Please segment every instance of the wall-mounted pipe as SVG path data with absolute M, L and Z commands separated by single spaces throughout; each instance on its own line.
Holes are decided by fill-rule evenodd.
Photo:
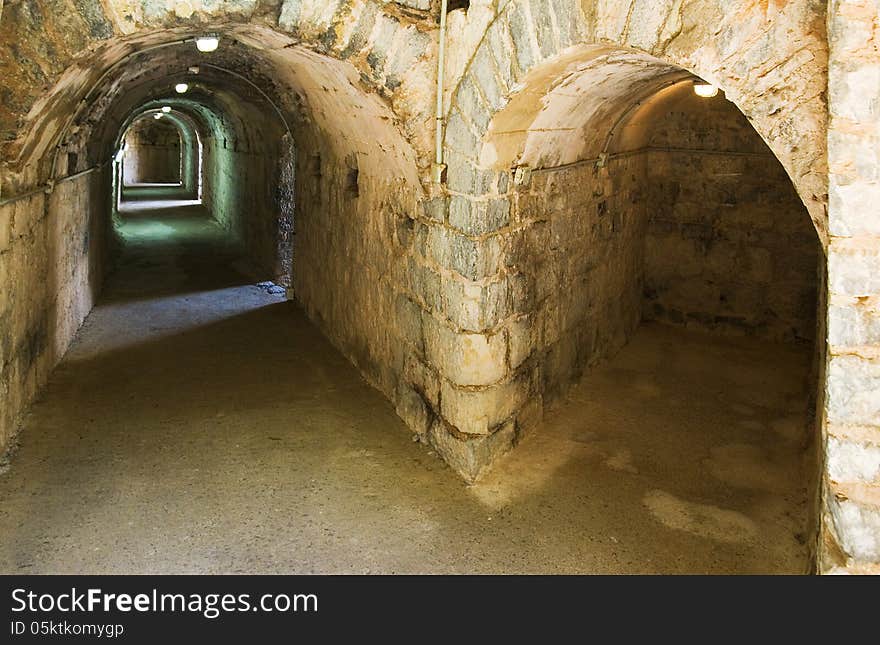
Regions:
M 94 172 L 109 164 L 106 162 L 62 178 L 51 180 L 29 191 L 0 199 L 0 206 L 1 206 L 41 193 L 51 194 L 57 184 L 72 180 L 84 175 Z
M 432 167 L 432 180 L 436 183 L 441 183 L 445 169 L 443 145 L 444 117 L 443 113 L 444 101 L 444 82 L 445 48 L 447 21 L 448 0 L 442 0 L 440 12 L 440 24 L 437 73 L 437 89 L 435 123 L 435 162 Z

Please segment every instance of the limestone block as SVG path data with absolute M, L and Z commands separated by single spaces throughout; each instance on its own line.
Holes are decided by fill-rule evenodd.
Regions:
M 508 322 L 507 327 L 507 331 L 509 339 L 509 358 L 510 368 L 514 370 L 518 367 L 531 355 L 534 350 L 536 345 L 536 341 L 532 327 L 532 318 L 529 316 L 522 316 Z
M 509 315 L 510 309 L 508 296 L 509 290 L 506 280 L 498 280 L 485 284 L 462 280 L 451 276 L 443 276 L 442 285 L 445 315 L 458 327 L 470 331 L 486 331 L 494 328 Z
M 403 376 L 405 381 L 413 386 L 413 388 L 420 392 L 428 403 L 435 409 L 439 409 L 440 395 L 440 379 L 434 368 L 427 365 L 420 357 L 411 354 L 406 357 Z
M 476 149 L 478 140 L 476 135 L 464 120 L 459 110 L 453 110 L 448 119 L 446 128 L 445 137 L 446 145 L 464 154 L 471 154 Z
M 626 27 L 628 19 L 634 0 L 598 0 L 596 3 L 596 18 L 597 28 L 596 35 L 598 39 L 605 39 L 613 41 L 619 41 Z
M 585 29 L 586 25 L 580 4 L 566 0 L 550 0 L 555 19 L 557 36 L 561 50 L 584 41 L 586 34 Z
M 428 250 L 430 258 L 440 266 L 454 271 L 467 279 L 475 281 L 498 274 L 502 267 L 502 241 L 497 235 L 482 239 L 473 239 L 447 228 L 436 226 L 429 231 Z
M 399 383 L 396 395 L 396 412 L 412 431 L 420 435 L 426 435 L 434 418 L 431 408 L 420 393 L 404 383 Z
M 859 561 L 880 562 L 880 508 L 862 505 L 848 499 L 835 495 L 829 495 L 828 505 L 838 541 L 846 553 Z
M 475 126 L 478 132 L 484 132 L 488 129 L 491 116 L 490 109 L 483 100 L 471 76 L 465 76 L 462 80 L 457 91 L 455 102 L 465 119 Z M 462 151 L 472 153 L 472 149 Z
M 857 296 L 868 296 L 880 294 L 880 247 L 873 245 L 850 245 L 842 243 L 839 239 L 833 239 L 828 249 L 828 263 L 829 285 L 830 291 L 837 294 Z
M 454 434 L 442 421 L 436 421 L 431 427 L 429 434 L 430 442 L 449 465 L 470 483 L 476 481 L 484 469 L 513 446 L 516 439 L 516 425 L 511 421 L 492 434 L 469 437 Z
M 484 195 L 490 192 L 497 183 L 496 172 L 478 168 L 473 160 L 478 151 L 474 150 L 473 155 L 466 155 L 449 149 L 446 160 L 448 165 L 447 176 L 447 187 L 452 191 L 475 196 Z
M 540 51 L 543 58 L 552 58 L 558 51 L 558 45 L 556 41 L 557 35 L 557 31 L 551 7 L 550 0 L 530 0 L 531 15 Z
M 877 215 L 877 209 L 880 204 L 880 183 L 859 182 L 847 185 L 838 185 L 832 180 L 829 190 L 829 229 L 832 235 L 844 236 L 867 235 L 880 235 L 880 219 Z
M 436 222 L 445 222 L 447 215 L 449 202 L 449 198 L 444 196 L 439 196 L 421 202 L 423 213 L 429 219 Z
M 424 352 L 424 340 L 422 330 L 422 308 L 410 299 L 400 293 L 396 300 L 396 312 L 397 326 L 401 333 L 401 337 L 418 352 Z
M 449 223 L 467 235 L 472 236 L 478 236 L 494 232 L 508 225 L 510 221 L 510 201 L 506 198 L 493 199 L 488 201 L 476 201 L 463 196 L 454 195 L 450 200 Z
M 425 331 L 426 353 L 430 363 L 437 366 L 443 376 L 455 384 L 462 386 L 485 386 L 499 382 L 507 373 L 506 361 L 507 349 L 506 335 L 502 333 L 487 335 L 454 331 L 430 315 L 423 314 L 423 326 Z
M 533 32 L 533 28 L 527 15 L 518 2 L 511 2 L 507 13 L 511 36 L 514 44 L 516 61 L 520 70 L 524 73 L 531 69 L 537 62 L 539 54 L 538 44 Z
M 497 426 L 512 416 L 524 402 L 528 394 L 528 385 L 522 378 L 499 385 L 477 390 L 472 390 L 459 388 L 444 380 L 441 387 L 441 412 L 445 420 L 462 433 L 470 435 L 487 435 L 494 431 Z
M 843 423 L 867 425 L 880 425 L 880 366 L 877 362 L 855 355 L 831 355 L 827 373 L 827 390 L 826 403 L 828 422 L 833 423 Z
M 826 445 L 827 453 L 827 468 L 829 477 L 836 482 L 849 482 L 880 483 L 880 428 L 877 432 L 877 443 L 845 440 L 833 436 L 829 437 Z
M 876 297 L 857 299 L 842 299 L 836 298 L 829 304 L 828 313 L 828 341 L 833 346 L 851 346 L 874 345 L 880 344 L 880 300 Z

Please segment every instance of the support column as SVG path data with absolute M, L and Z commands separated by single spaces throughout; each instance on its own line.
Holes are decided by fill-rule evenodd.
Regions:
M 828 144 L 829 164 L 828 355 L 824 429 L 825 467 L 819 566 L 822 572 L 880 573 L 880 97 L 880 55 L 875 44 L 880 40 L 880 20 L 877 3 L 872 0 L 831 0 L 828 10 L 829 64 L 829 117 Z

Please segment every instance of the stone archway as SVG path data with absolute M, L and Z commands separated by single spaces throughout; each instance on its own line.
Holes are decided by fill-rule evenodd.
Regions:
M 529 397 L 529 381 L 517 373 L 517 367 L 528 355 L 529 324 L 513 304 L 527 298 L 532 284 L 510 268 L 518 244 L 510 214 L 511 187 L 527 178 L 542 138 L 584 137 L 587 131 L 546 132 L 566 109 L 566 84 L 601 56 L 604 64 L 633 64 L 630 89 L 609 87 L 608 94 L 623 100 L 624 107 L 596 111 L 601 139 L 627 117 L 628 108 L 676 79 L 694 74 L 722 88 L 727 98 L 738 106 L 781 163 L 797 191 L 823 244 L 827 241 L 824 81 L 827 59 L 822 18 L 806 1 L 779 7 L 744 3 L 736 10 L 707 3 L 585 2 L 580 5 L 515 0 L 505 5 L 490 21 L 450 94 L 444 155 L 448 167 L 447 202 L 439 207 L 448 228 L 437 233 L 444 249 L 456 249 L 436 256 L 441 273 L 448 277 L 441 329 L 436 335 L 438 347 L 453 347 L 477 368 L 440 364 L 439 422 L 432 427 L 432 440 L 458 470 L 471 479 L 540 418 L 541 398 Z M 432 356 L 429 342 L 424 361 L 429 364 L 439 362 L 441 351 Z M 430 392 L 423 380 L 414 379 L 415 390 Z M 563 154 L 552 161 L 563 164 L 578 160 Z M 824 316 L 820 318 L 819 339 L 824 338 Z
M 418 158 L 412 142 L 424 133 L 417 126 L 423 106 L 399 88 L 404 79 L 428 77 L 424 55 L 431 39 L 417 18 L 406 18 L 373 2 L 333 7 L 315 3 L 297 3 L 297 13 L 283 12 L 280 22 L 223 5 L 202 11 L 185 27 L 172 9 L 123 17 L 105 12 L 101 29 L 90 28 L 71 4 L 66 15 L 30 17 L 18 16 L 14 34 L 4 18 L 0 55 L 5 77 L 23 86 L 21 100 L 5 103 L 0 119 L 4 131 L 2 185 L 4 208 L 16 208 L 22 222 L 45 228 L 49 221 L 73 221 L 77 234 L 42 247 L 43 236 L 17 241 L 7 260 L 35 252 L 52 264 L 76 263 L 75 280 L 63 274 L 41 291 L 32 312 L 21 310 L 29 303 L 15 295 L 38 279 L 19 263 L 13 276 L 14 316 L 30 316 L 27 326 L 48 338 L 29 345 L 16 337 L 15 376 L 1 435 L 8 438 L 19 414 L 43 382 L 93 304 L 101 279 L 113 144 L 127 117 L 145 105 L 182 100 L 173 91 L 175 81 L 190 79 L 192 104 L 180 108 L 219 126 L 206 129 L 205 146 L 231 160 L 217 172 L 242 171 L 242 181 L 224 181 L 232 196 L 210 195 L 212 200 L 231 204 L 232 222 L 243 213 L 266 215 L 252 238 L 269 256 L 295 248 L 291 293 L 327 336 L 359 368 L 368 381 L 394 400 L 410 343 L 421 338 L 421 316 L 399 304 L 408 287 L 406 267 L 418 243 L 414 221 L 421 192 Z M 70 18 L 71 32 L 56 53 L 17 49 L 23 32 L 58 37 L 54 19 Z M 278 234 L 279 208 L 291 204 L 292 194 L 278 182 L 294 182 L 304 204 L 297 212 L 296 231 L 284 230 L 285 240 L 262 235 L 267 228 Z M 61 327 L 48 303 L 60 292 L 78 303 Z M 206 31 L 220 34 L 221 46 L 213 56 L 199 54 L 192 39 Z M 36 68 L 49 90 L 25 82 Z M 275 263 L 286 277 L 291 260 Z M 22 66 L 18 55 L 31 56 L 34 65 Z M 25 41 L 39 50 L 40 37 Z M 45 198 L 52 190 L 68 199 Z

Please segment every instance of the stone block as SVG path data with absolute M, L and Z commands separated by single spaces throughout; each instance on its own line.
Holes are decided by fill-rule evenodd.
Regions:
M 532 27 L 525 13 L 518 3 L 511 3 L 508 12 L 508 22 L 513 43 L 517 64 L 522 74 L 527 73 L 536 64 L 537 56 L 532 40 Z
M 550 0 L 530 0 L 531 12 L 538 43 L 542 57 L 546 59 L 554 56 L 558 51 L 556 40 L 557 34 L 557 30 L 554 24 Z
M 512 447 L 516 439 L 516 427 L 513 422 L 507 423 L 493 434 L 467 437 L 455 434 L 453 430 L 440 421 L 435 421 L 429 432 L 429 441 L 448 464 L 466 480 L 471 483 L 475 482 L 488 466 Z
M 474 82 L 470 76 L 465 76 L 462 80 L 457 91 L 456 100 L 456 104 L 461 111 L 464 117 L 474 125 L 477 129 L 478 133 L 484 133 L 488 128 L 491 117 L 490 110 L 483 100 L 478 91 Z
M 440 393 L 440 380 L 434 368 L 430 367 L 418 357 L 411 354 L 406 357 L 404 368 L 404 380 L 408 383 L 416 390 L 421 393 L 427 402 L 435 409 L 439 409 Z
M 450 200 L 449 223 L 470 236 L 478 236 L 494 232 L 510 224 L 510 201 L 506 198 L 494 199 L 487 201 L 476 201 L 463 196 L 453 195 Z
M 426 435 L 434 420 L 434 414 L 430 407 L 419 392 L 402 382 L 397 389 L 396 400 L 396 412 L 412 431 L 419 435 Z
M 458 279 L 452 276 L 444 276 L 442 283 L 444 306 L 443 310 L 450 321 L 459 328 L 470 331 L 490 331 L 509 315 L 508 287 L 504 279 L 484 284 Z
M 521 406 L 528 394 L 528 383 L 520 378 L 502 384 L 476 390 L 459 388 L 443 380 L 441 386 L 441 413 L 445 420 L 462 433 L 470 435 L 486 435 L 495 431 L 500 424 L 510 418 Z
M 835 299 L 828 307 L 828 342 L 833 346 L 844 347 L 849 346 L 880 345 L 880 298 L 876 297 L 861 299 Z
M 880 294 L 880 246 L 856 246 L 843 243 L 838 239 L 833 239 L 828 249 L 828 266 L 829 286 L 831 293 L 856 296 L 868 296 Z
M 876 235 L 880 234 L 880 217 L 877 217 L 877 208 L 880 203 L 880 183 L 859 182 L 847 185 L 837 185 L 833 181 L 829 187 L 829 230 L 832 235 L 841 236 Z
M 827 415 L 829 423 L 836 423 L 862 425 L 880 425 L 880 363 L 855 355 L 831 355 L 827 371 L 826 400 Z
M 845 552 L 858 561 L 867 562 L 880 562 L 880 508 L 865 506 L 854 501 L 834 495 L 829 495 L 828 507 L 838 541 Z
M 422 201 L 421 204 L 424 215 L 430 220 L 438 222 L 445 222 L 447 215 L 449 203 L 449 198 L 445 196 L 436 197 Z
M 827 453 L 827 466 L 828 474 L 832 481 L 844 483 L 845 482 L 875 483 L 880 484 L 880 428 L 877 432 L 878 443 L 872 443 L 840 439 L 833 436 L 829 437 L 826 445 Z
M 470 69 L 470 76 L 491 110 L 496 111 L 503 107 L 506 103 L 506 92 L 497 75 L 488 47 L 481 47 L 476 53 Z
M 467 156 L 454 150 L 449 150 L 447 156 L 447 185 L 450 190 L 468 195 L 480 196 L 488 193 L 496 183 L 496 174 L 492 171 L 482 169 L 475 166 L 476 150 L 474 155 Z
M 398 294 L 396 301 L 396 307 L 397 327 L 400 329 L 402 338 L 418 352 L 424 353 L 424 341 L 422 329 L 422 315 L 423 309 L 416 303 L 404 295 Z
M 451 270 L 472 281 L 480 280 L 498 274 L 502 268 L 502 248 L 501 241 L 498 235 L 476 240 L 460 234 L 451 229 L 440 227 L 432 227 L 428 239 L 428 256 L 441 267 Z
M 509 339 L 509 361 L 511 369 L 515 369 L 525 361 L 532 353 L 535 347 L 535 341 L 532 328 L 531 317 L 527 316 L 522 316 L 518 318 L 510 321 L 507 325 L 507 331 Z
M 425 331 L 426 354 L 430 363 L 438 368 L 443 376 L 459 386 L 484 386 L 493 384 L 502 380 L 507 372 L 506 360 L 507 348 L 506 336 L 501 333 L 490 335 L 454 331 L 430 315 L 423 313 L 423 327 Z

